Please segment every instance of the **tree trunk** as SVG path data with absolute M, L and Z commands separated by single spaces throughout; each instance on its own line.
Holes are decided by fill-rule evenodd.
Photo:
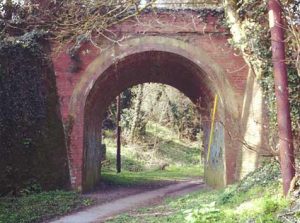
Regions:
M 135 104 L 133 120 L 130 132 L 130 142 L 133 142 L 135 137 L 137 124 L 141 121 L 140 118 L 141 120 L 140 114 L 142 102 L 143 96 L 143 89 L 144 85 L 142 84 L 138 86 L 138 91 Z
M 281 4 L 279 0 L 269 0 L 269 20 L 271 33 L 272 49 L 272 58 L 274 69 L 274 73 L 275 91 L 277 106 L 277 114 L 278 126 L 279 142 L 280 162 L 283 181 L 283 187 L 284 193 L 286 196 L 290 188 L 290 184 L 295 174 L 294 148 L 293 147 L 291 122 L 289 102 L 288 97 L 288 93 L 287 70 L 285 60 L 284 32 L 283 26 L 284 26 L 282 19 L 282 11 Z

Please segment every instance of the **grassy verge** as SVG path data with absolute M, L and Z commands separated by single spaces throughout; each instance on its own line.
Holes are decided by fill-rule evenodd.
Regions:
M 162 205 L 153 207 L 145 208 L 133 211 L 129 213 L 121 215 L 108 221 L 110 223 L 141 223 L 145 222 L 150 223 L 160 223 L 165 222 L 180 223 L 184 222 L 191 223 L 243 223 L 270 223 L 283 222 L 277 217 L 279 213 L 289 206 L 289 201 L 283 197 L 281 193 L 282 189 L 278 180 L 279 172 L 279 167 L 272 164 L 260 169 L 249 175 L 242 181 L 239 184 L 228 187 L 222 190 L 213 190 L 209 189 L 187 195 L 179 198 L 166 200 Z
M 180 223 L 184 222 L 193 223 L 231 223 L 250 222 L 273 223 L 280 222 L 276 217 L 277 212 L 287 206 L 288 202 L 282 198 L 282 196 L 275 195 L 274 191 L 277 191 L 278 187 L 279 186 L 275 185 L 268 188 L 273 190 L 263 194 L 262 193 L 258 194 L 251 191 L 242 195 L 244 202 L 233 202 L 221 205 L 216 203 L 222 195 L 222 190 L 214 191 L 208 190 L 190 194 L 181 198 L 168 200 L 162 205 L 150 208 L 146 208 L 131 212 L 130 214 L 121 215 L 114 219 L 106 221 L 112 223 L 128 223 L 140 223 L 144 222 L 151 223 L 165 222 Z M 266 189 L 257 187 L 255 191 Z M 252 197 L 254 193 L 256 196 Z
M 23 197 L 4 197 L 0 198 L 0 223 L 28 223 L 41 222 L 44 220 L 67 213 L 92 204 L 92 201 L 89 199 L 85 199 L 80 196 L 75 192 L 57 191 L 53 191 L 49 192 L 44 192 L 21 196 Z
M 113 132 L 108 132 L 108 136 L 105 141 L 107 148 L 107 159 L 102 168 L 102 180 L 109 184 L 114 184 L 126 186 L 148 184 L 171 180 L 181 180 L 202 175 L 204 170 L 199 164 L 199 149 L 196 143 L 185 142 L 179 139 L 168 129 L 159 125 L 151 123 L 148 127 L 145 139 L 138 143 L 122 146 L 122 173 L 118 174 L 115 173 L 115 149 L 116 147 Z M 33 193 L 29 190 L 25 190 L 29 194 L 18 197 L 4 197 L 0 198 L 0 223 L 28 223 L 41 222 L 48 219 L 71 212 L 92 204 L 92 200 L 84 198 L 75 192 L 57 191 Z M 162 169 L 162 165 L 167 165 L 163 168 Z
M 164 170 L 150 170 L 138 172 L 133 172 L 125 170 L 118 174 L 114 171 L 110 170 L 104 170 L 101 177 L 102 180 L 109 184 L 123 185 L 124 186 L 138 185 L 154 183 L 165 181 L 184 180 L 188 178 L 197 177 L 203 174 L 203 168 L 201 168 L 199 164 L 198 166 L 194 165 L 195 166 L 182 167 L 178 167 L 174 166 L 168 167 Z

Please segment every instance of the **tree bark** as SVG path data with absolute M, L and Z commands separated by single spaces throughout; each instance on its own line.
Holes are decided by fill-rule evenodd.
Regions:
M 278 131 L 279 139 L 279 145 L 280 159 L 281 169 L 283 181 L 283 187 L 284 193 L 286 196 L 290 188 L 290 184 L 295 174 L 294 148 L 293 147 L 292 132 L 290 112 L 290 107 L 288 97 L 288 93 L 287 70 L 285 60 L 284 32 L 284 25 L 282 19 L 282 11 L 281 4 L 279 0 L 269 0 L 269 20 L 271 33 L 272 53 L 272 60 L 274 68 L 274 73 L 275 91 L 277 106 Z
M 138 91 L 136 99 L 136 103 L 135 104 L 133 120 L 130 132 L 130 142 L 132 142 L 134 141 L 136 129 L 138 122 L 140 122 L 140 114 L 142 102 L 143 96 L 143 89 L 144 85 L 142 84 L 138 86 Z

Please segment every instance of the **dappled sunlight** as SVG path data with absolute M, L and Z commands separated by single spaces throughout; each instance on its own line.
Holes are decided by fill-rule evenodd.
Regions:
M 176 135 L 172 134 L 168 134 L 168 132 L 164 131 L 166 128 L 158 124 L 152 126 L 150 122 L 146 129 L 146 134 L 144 137 L 143 141 L 136 144 L 128 144 L 122 145 L 122 152 L 123 166 L 126 168 L 130 168 L 131 163 L 139 163 L 139 165 L 143 165 L 144 169 L 160 169 L 163 164 L 170 166 L 176 166 L 184 168 L 186 166 L 200 165 L 200 149 L 199 142 L 187 142 L 178 139 Z M 116 150 L 116 145 L 114 137 L 112 138 L 105 138 L 103 142 L 106 144 L 108 160 L 115 162 Z M 132 170 L 133 172 L 137 172 L 142 170 L 138 168 L 136 171 Z M 161 131 L 156 131 L 156 127 L 160 128 Z
M 105 0 L 0 0 L 0 223 L 32 222 L 75 223 L 105 222 L 112 223 L 259 223 L 300 222 L 300 121 L 300 0 L 289 1 L 271 0 Z
M 137 144 L 130 144 L 122 145 L 122 173 L 116 173 L 115 169 L 116 145 L 114 141 L 114 137 L 111 138 L 107 137 L 103 140 L 106 145 L 106 160 L 103 161 L 101 173 L 101 179 L 105 182 L 126 185 L 144 184 L 163 181 L 180 181 L 202 176 L 203 174 L 203 166 L 200 165 L 200 157 L 199 148 L 196 142 L 188 144 L 179 139 L 167 128 L 158 124 L 148 123 L 146 130 L 145 142 L 140 142 Z M 157 142 L 156 146 L 152 144 L 149 147 L 149 143 L 154 141 L 154 137 Z
M 166 85 L 151 83 L 137 86 L 126 90 L 120 96 L 120 103 L 113 103 L 108 107 L 105 118 L 102 124 L 102 148 L 106 148 L 104 158 L 101 163 L 101 182 L 106 184 L 133 185 L 170 182 L 191 180 L 191 178 L 200 178 L 203 174 L 204 169 L 201 161 L 203 153 L 201 130 L 201 117 L 195 105 L 184 95 L 176 89 Z M 121 144 L 121 162 L 118 162 L 117 140 L 119 135 L 115 131 L 119 125 L 121 130 L 120 138 Z M 116 171 L 116 166 L 121 166 L 121 172 Z
M 221 222 L 225 223 L 256 222 L 278 222 L 277 217 L 289 204 L 289 200 L 285 198 L 278 192 L 280 185 L 276 180 L 278 177 L 279 167 L 277 163 L 270 163 L 251 173 L 238 184 L 230 186 L 225 189 L 214 190 L 210 188 L 205 188 L 202 190 L 177 198 L 172 198 L 158 206 L 143 208 L 111 218 L 107 222 L 111 223 L 124 222 L 132 223 L 139 222 L 170 222 L 179 223 L 186 222 L 190 223 L 195 222 L 216 223 Z M 161 212 L 168 212 L 173 213 L 170 215 L 160 215 Z

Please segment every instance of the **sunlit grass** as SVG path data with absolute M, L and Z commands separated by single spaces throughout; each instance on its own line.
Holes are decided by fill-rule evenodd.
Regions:
M 178 181 L 200 176 L 203 175 L 203 168 L 195 165 L 196 166 L 178 167 L 172 166 L 168 167 L 164 170 L 150 170 L 138 172 L 133 172 L 124 170 L 120 173 L 116 173 L 115 171 L 109 170 L 103 170 L 102 172 L 101 179 L 107 183 L 110 183 L 120 185 L 130 185 L 145 184 L 158 182 L 163 181 L 171 181 L 178 180 Z
M 146 129 L 146 134 L 142 140 L 134 144 L 123 144 L 121 149 L 122 171 L 118 175 L 116 172 L 116 145 L 114 135 L 111 131 L 106 132 L 106 137 L 104 141 L 106 148 L 106 161 L 103 162 L 101 173 L 101 179 L 106 182 L 124 185 L 131 185 L 162 181 L 166 181 L 183 180 L 189 178 L 203 176 L 203 167 L 200 163 L 200 153 L 199 142 L 190 142 L 178 139 L 177 135 L 167 128 L 156 123 L 149 122 Z
M 281 189 L 279 183 L 261 187 L 254 187 L 250 190 L 244 193 L 240 193 L 236 196 L 240 198 L 233 200 L 225 204 L 218 204 L 218 201 L 225 191 L 223 190 L 219 190 L 205 189 L 176 199 L 172 198 L 167 199 L 164 204 L 158 206 L 139 209 L 126 214 L 121 215 L 106 222 L 114 223 L 119 222 L 129 222 L 127 223 L 142 222 L 161 223 L 166 222 L 179 223 L 186 222 L 190 223 L 194 222 L 205 223 L 233 223 L 252 222 L 273 223 L 280 222 L 276 217 L 278 213 L 289 205 L 289 201 L 283 197 L 281 193 L 277 193 Z M 168 215 L 163 214 L 168 212 Z M 258 193 L 259 190 L 262 193 Z
M 209 188 L 177 198 L 168 198 L 162 205 L 158 206 L 139 209 L 112 219 L 106 222 L 148 222 L 157 223 L 170 222 L 179 223 L 183 222 L 192 223 L 250 223 L 277 223 L 281 222 L 278 216 L 281 213 L 290 205 L 290 201 L 283 196 L 282 191 L 282 186 L 280 180 L 280 173 L 279 164 L 275 162 L 269 162 L 249 174 L 237 184 L 229 186 L 224 189 L 214 190 Z M 168 213 L 166 216 L 164 213 Z
M 169 129 L 157 123 L 148 122 L 146 129 L 146 134 L 142 139 L 137 142 L 133 144 L 127 144 L 122 143 L 121 153 L 124 163 L 124 168 L 126 169 L 126 160 L 141 164 L 145 169 L 149 168 L 152 169 L 155 165 L 159 165 L 163 163 L 167 163 L 169 165 L 179 166 L 198 165 L 200 162 L 200 148 L 201 142 L 191 142 L 187 140 L 179 139 L 177 135 Z M 106 137 L 104 138 L 103 142 L 106 146 L 107 150 L 107 157 L 110 163 L 115 162 L 116 150 L 116 143 L 115 136 L 110 130 L 105 132 Z M 126 140 L 122 140 L 123 142 Z

